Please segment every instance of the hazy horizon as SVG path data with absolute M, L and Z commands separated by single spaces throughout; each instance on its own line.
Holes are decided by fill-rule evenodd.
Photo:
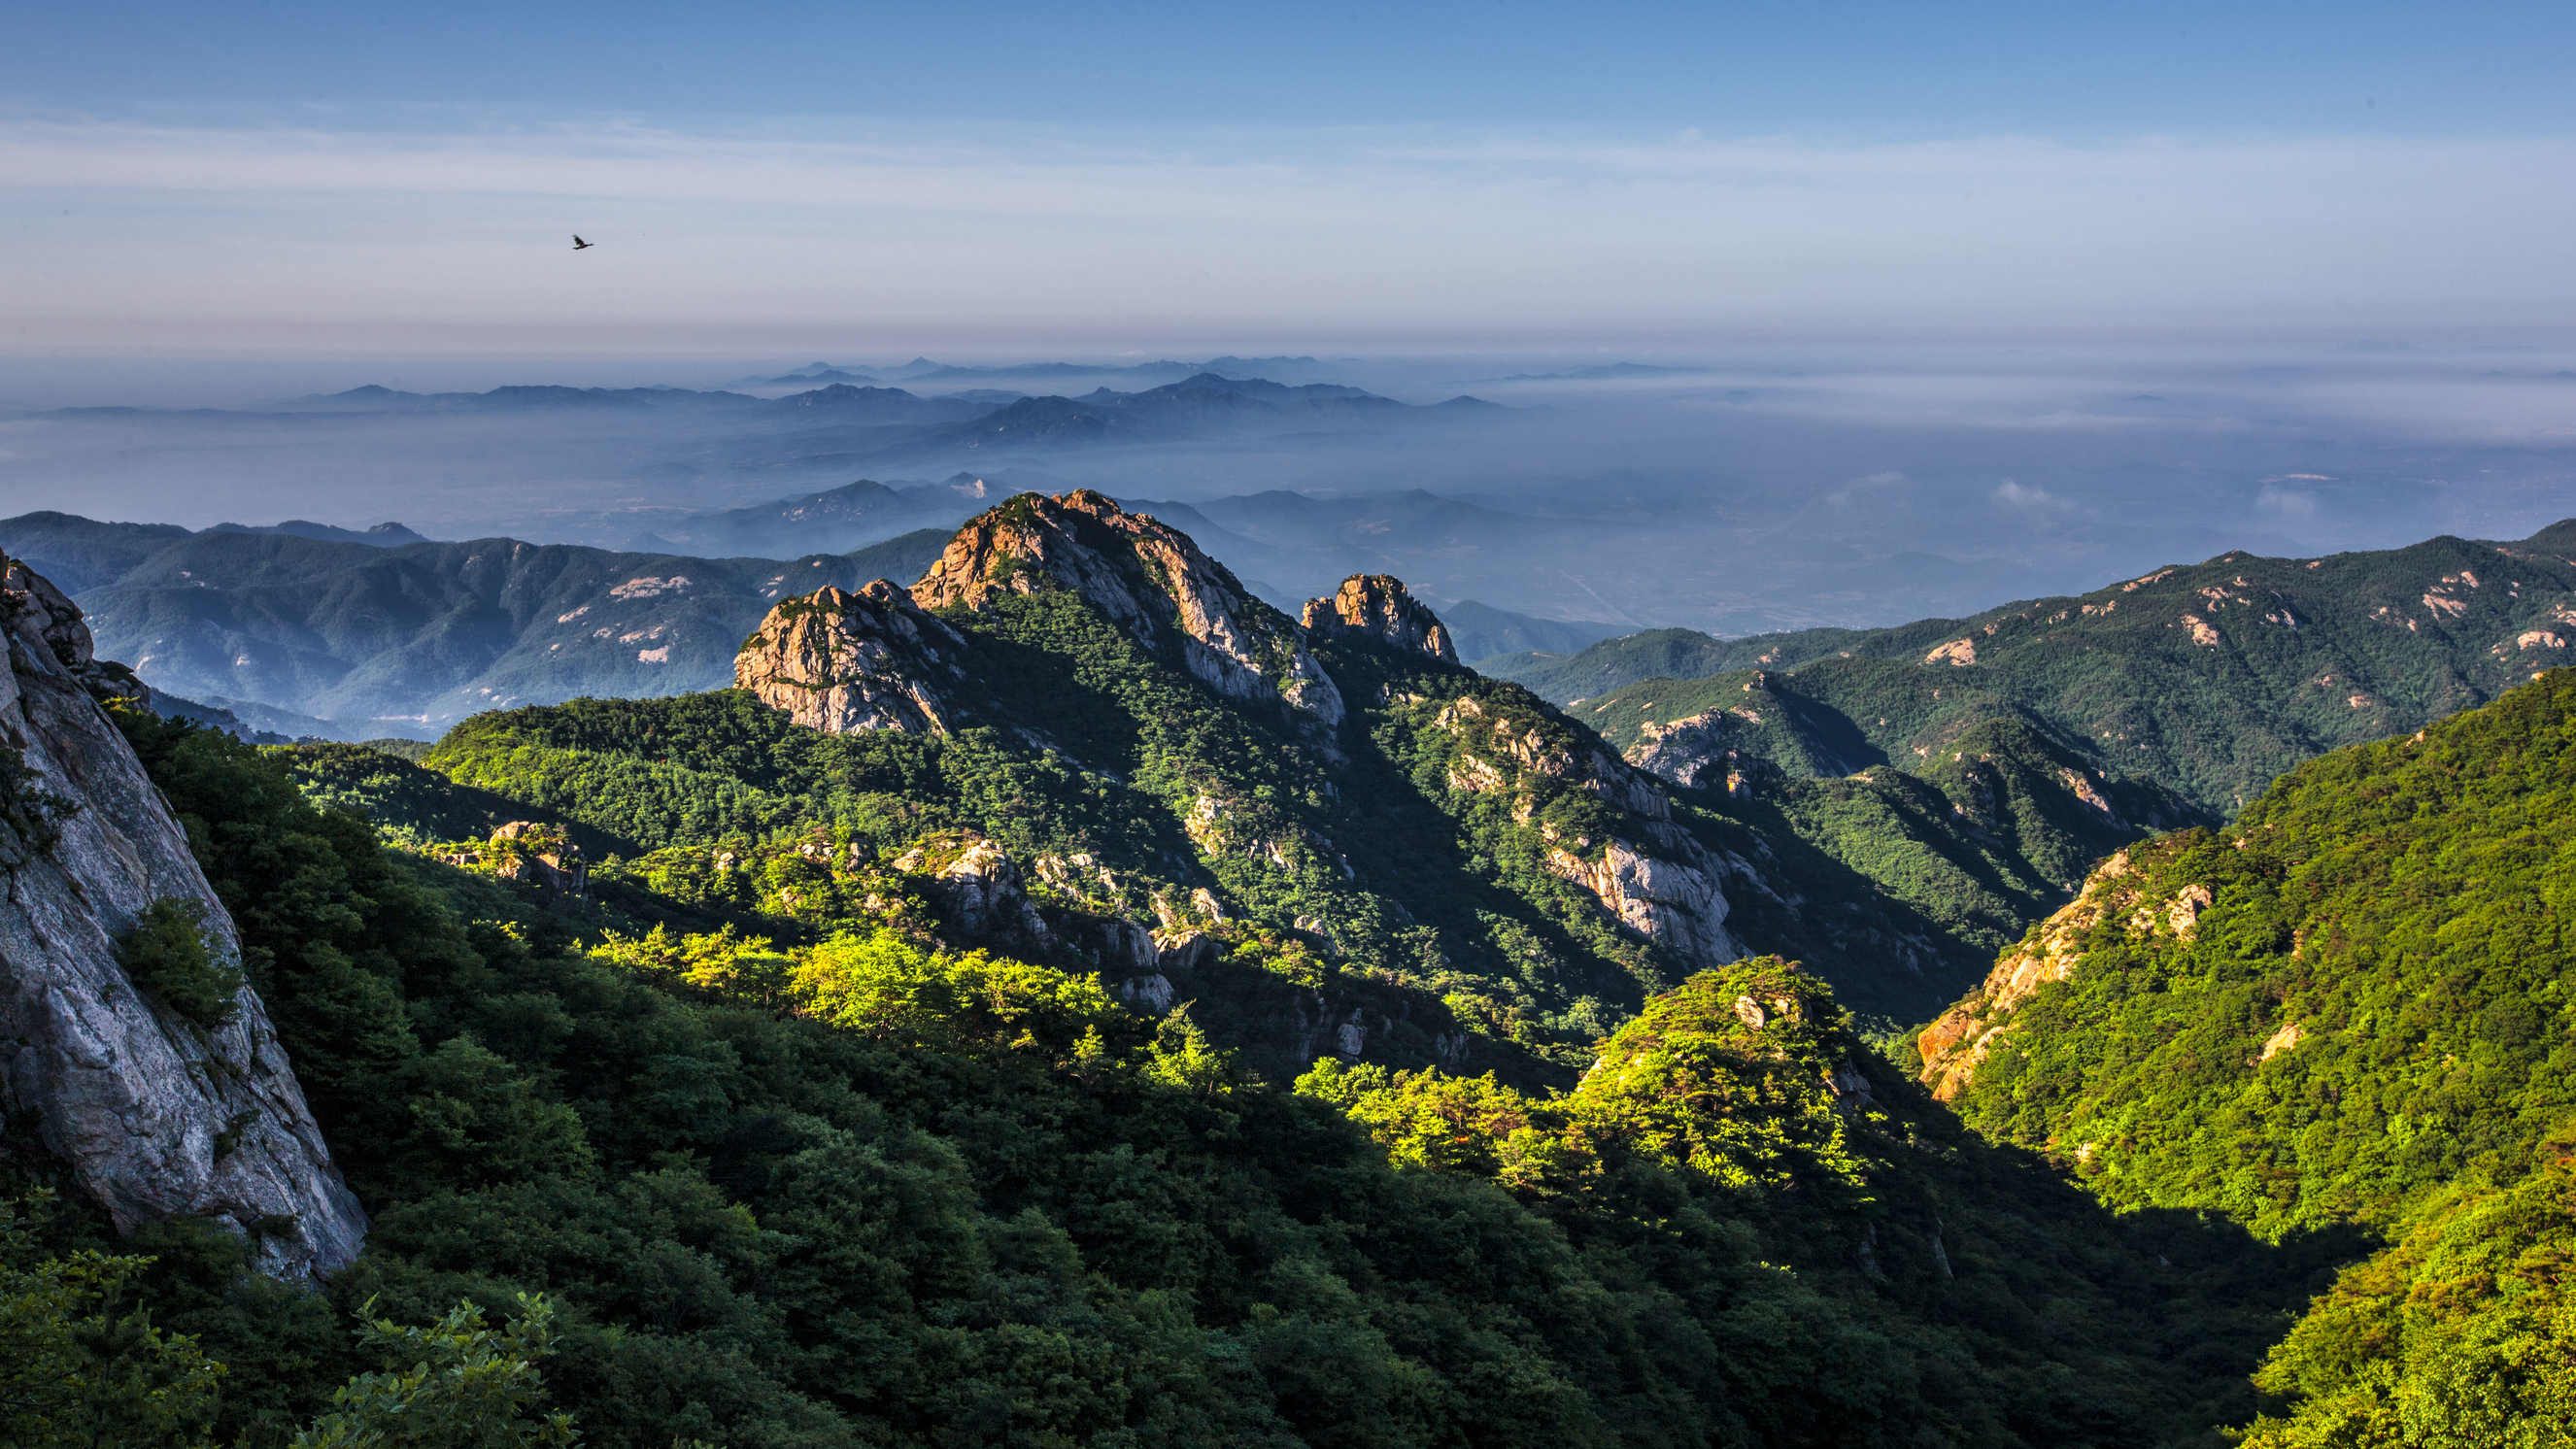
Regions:
M 955 467 L 1177 502 L 1279 489 L 1360 498 L 1423 489 L 1564 532 L 1406 556 L 1429 583 L 1532 612 L 1725 629 L 1940 613 L 2232 548 L 2307 554 L 2455 533 L 2517 537 L 2576 509 L 2576 136 L 2566 96 L 2576 12 L 2516 4 L 2434 19 L 2409 6 L 2182 6 L 2103 14 L 2019 5 L 1691 10 L 1429 5 L 1371 17 L 986 7 L 970 25 L 935 7 L 689 9 L 578 4 L 535 12 L 288 6 L 217 18 L 159 0 L 40 15 L 0 65 L 0 272 L 22 282 L 0 300 L 0 508 L 179 523 L 400 520 L 434 534 L 625 544 L 686 513 L 754 505 L 868 477 L 936 480 Z M 880 368 L 920 355 L 974 365 L 1312 355 L 1299 374 L 1422 406 L 1467 392 L 1513 411 L 1393 426 L 1302 420 L 977 442 L 929 423 L 754 417 L 60 417 L 58 408 L 271 409 L 369 383 L 432 393 L 520 385 L 722 388 L 817 362 Z M 1616 361 L 1682 371 L 1595 381 L 1507 381 Z M 1152 385 L 1107 374 L 1002 383 L 1038 395 Z

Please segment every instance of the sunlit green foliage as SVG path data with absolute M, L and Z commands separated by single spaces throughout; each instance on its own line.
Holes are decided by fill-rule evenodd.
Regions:
M 490 1327 L 481 1308 L 466 1302 L 428 1326 L 406 1326 L 378 1318 L 363 1324 L 359 1342 L 383 1361 L 382 1369 L 354 1377 L 334 1394 L 331 1409 L 292 1441 L 291 1449 L 563 1449 L 580 1441 L 569 1414 L 542 1409 L 542 1384 L 536 1365 L 553 1352 L 552 1309 L 542 1297 L 519 1296 L 516 1314 L 505 1329 Z
M 273 756 L 140 721 L 128 725 L 203 849 L 343 1166 L 375 1221 L 368 1253 L 318 1300 L 255 1288 L 223 1234 L 169 1236 L 148 1282 L 171 1323 L 233 1366 L 217 1435 L 288 1444 L 356 1373 L 396 1371 L 349 1347 L 356 1318 L 441 1325 L 461 1301 L 493 1314 L 538 1291 L 557 1309 L 541 1412 L 569 1412 L 594 1445 L 1131 1444 L 2147 1444 L 2218 1415 L 2257 1341 L 2121 1298 L 2142 1275 L 2177 1302 L 2235 1250 L 2174 1231 L 2168 1271 L 2057 1186 L 1921 1119 L 1836 1106 L 1827 1063 L 1874 1072 L 1822 991 L 1777 963 L 1756 963 L 1650 1011 L 1572 1106 L 1501 1084 L 1415 1079 L 1410 1121 L 1460 1120 L 1498 1143 L 1403 1170 L 1329 1102 L 1261 1087 L 1183 1011 L 1156 1019 L 1117 1008 L 1087 972 L 862 932 L 793 943 L 669 929 L 573 949 L 562 928 L 490 880 L 402 859 L 295 797 Z M 1866 1167 L 1866 1201 L 1842 1166 L 1929 1131 L 1918 1177 Z M 2077 1327 L 2027 1332 L 2041 1306 L 2070 1295 L 2090 1306 Z M 1932 1202 L 1943 1193 L 2018 1204 L 2001 1217 Z M 1590 1153 L 1557 1113 L 1610 1123 Z M 1691 1104 L 1721 1097 L 1750 1127 L 1738 1132 Z M 1792 999 L 1749 1027 L 1734 998 Z M 2167 1366 L 2187 1337 L 2210 1362 Z
M 2082 1153 L 2087 1184 L 2113 1200 L 2221 1209 L 2267 1236 L 2347 1222 L 2383 1224 L 2426 1192 L 2479 1175 L 2507 1183 L 2529 1167 L 2536 1141 L 2576 1111 L 2576 1008 L 2569 978 L 2576 867 L 2576 675 L 2562 671 L 2415 737 L 2338 752 L 2294 771 L 2222 832 L 2185 832 L 2131 852 L 2136 874 L 2118 883 L 2137 909 L 2109 912 L 2083 940 L 2083 960 L 2068 982 L 2042 990 L 2003 1035 L 1958 1105 L 1970 1120 L 2008 1139 Z M 2186 938 L 2172 926 L 2172 904 L 2193 886 L 2209 893 Z
M 45 1211 L 49 1201 L 40 1194 L 32 1202 L 0 1200 L 0 1442 L 26 1449 L 85 1449 L 110 1444 L 141 1449 L 201 1445 L 214 1414 L 223 1367 L 207 1358 L 192 1337 L 163 1332 L 134 1290 L 135 1281 L 152 1263 L 148 1256 L 106 1254 L 90 1248 L 52 1254 L 39 1242 L 29 1213 Z
M 2506 1189 L 2468 1182 L 2429 1198 L 2394 1246 L 2347 1271 L 2273 1352 L 2257 1383 L 2295 1403 L 2285 1416 L 2258 1421 L 2245 1441 L 2246 1449 L 2553 1449 L 2576 1441 L 2576 1217 L 2576 1181 L 2563 1138 L 2544 1152 L 2538 1173 Z

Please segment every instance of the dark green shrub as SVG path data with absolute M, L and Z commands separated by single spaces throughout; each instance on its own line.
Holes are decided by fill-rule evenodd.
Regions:
M 160 898 L 147 907 L 118 949 L 118 959 L 137 988 L 183 1018 L 207 1030 L 218 1029 L 233 1020 L 244 977 L 238 964 L 218 961 L 208 947 L 202 929 L 205 913 L 204 902 L 183 898 Z

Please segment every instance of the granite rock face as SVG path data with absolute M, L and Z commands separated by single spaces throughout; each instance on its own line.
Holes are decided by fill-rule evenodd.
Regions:
M 1444 663 L 1457 664 L 1460 659 L 1445 627 L 1430 608 L 1411 595 L 1404 583 L 1391 575 L 1353 575 L 1342 582 L 1333 597 L 1313 599 L 1304 606 L 1302 624 L 1311 635 L 1366 637 L 1401 650 L 1423 653 Z
M 2081 965 L 2085 936 L 2106 917 L 2127 912 L 2138 899 L 2130 853 L 2122 850 L 2096 867 L 2075 899 L 2057 911 L 2023 942 L 2005 953 L 1980 985 L 1921 1031 L 1917 1039 L 1922 1079 L 1938 1100 L 1951 1101 L 1966 1089 L 1997 1039 L 2012 1026 L 2015 1014 L 2044 984 L 2069 978 Z
M 949 732 L 955 712 L 950 693 L 963 675 L 957 659 L 966 646 L 953 628 L 923 610 L 902 588 L 879 579 L 853 593 L 831 587 L 777 604 L 742 648 L 734 665 L 736 684 L 802 726 L 836 734 L 882 729 L 933 735 Z
M 1723 884 L 1729 875 L 1750 873 L 1743 863 L 1702 844 L 1674 822 L 1670 799 L 1654 778 L 1614 756 L 1593 737 L 1552 717 L 1463 695 L 1446 704 L 1432 722 L 1456 741 L 1446 776 L 1453 791 L 1505 796 L 1517 821 L 1534 819 L 1543 795 L 1567 788 L 1589 795 L 1616 812 L 1612 829 L 1604 837 L 1564 836 L 1542 821 L 1546 869 L 1582 889 L 1622 926 L 1676 954 L 1695 970 L 1725 964 L 1747 954 L 1725 926 L 1732 907 Z
M 1676 832 L 1657 832 L 1665 838 L 1645 843 L 1613 838 L 1592 858 L 1561 848 L 1551 848 L 1546 858 L 1547 869 L 1590 893 L 1608 913 L 1643 938 L 1662 944 L 1699 968 L 1725 964 L 1747 954 L 1724 927 L 1731 906 L 1720 883 L 1723 866 L 1689 838 Z
M 1147 515 L 1128 513 L 1103 494 L 1085 489 L 1058 496 L 1020 494 L 966 524 L 911 592 L 925 610 L 957 605 L 979 610 L 997 595 L 1060 587 L 1079 594 L 1149 647 L 1172 642 L 1191 675 L 1231 699 L 1277 698 L 1324 727 L 1339 725 L 1346 711 L 1339 689 L 1306 649 L 1296 624 L 1246 591 L 1233 575 L 1182 533 Z
M 0 629 L 9 657 L 0 675 L 0 962 L 0 1108 L 32 1118 L 37 1137 L 124 1231 L 170 1215 L 202 1215 L 253 1239 L 259 1269 L 289 1282 L 325 1277 L 356 1258 L 369 1224 L 342 1181 L 256 991 L 242 986 L 230 1022 L 208 1031 L 141 994 L 118 960 L 118 943 L 157 900 L 195 903 L 208 953 L 221 964 L 239 962 L 236 928 L 189 851 L 185 835 L 98 697 L 138 691 L 122 667 L 96 662 L 80 611 L 40 576 L 12 562 L 0 593 Z

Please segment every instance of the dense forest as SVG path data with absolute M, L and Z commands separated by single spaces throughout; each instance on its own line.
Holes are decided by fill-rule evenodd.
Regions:
M 1127 1011 L 1092 978 L 991 954 L 943 952 L 881 927 L 786 949 L 720 932 L 588 939 L 489 876 L 389 849 L 360 818 L 305 801 L 284 759 L 199 728 L 128 713 L 130 736 L 197 840 L 346 1173 L 375 1220 L 367 1255 L 318 1297 L 242 1274 L 242 1245 L 214 1230 L 167 1223 L 120 1244 L 23 1166 L 7 1248 L 13 1326 L 53 1310 L 58 1353 L 94 1354 L 107 1384 L 157 1383 L 149 1421 L 119 1421 L 117 1442 L 440 1442 L 362 1437 L 388 1403 L 497 1395 L 516 1436 L 445 1442 L 541 1442 L 560 1411 L 594 1444 L 1121 1443 L 2157 1443 L 2252 1408 L 2241 1383 L 2265 1328 L 2215 1290 L 2273 1280 L 2272 1249 L 2184 1217 L 2111 1218 L 2022 1155 L 1977 1143 L 1851 1035 L 1822 983 L 1772 959 L 1695 976 L 1616 1033 L 1579 1091 L 1523 1093 L 1490 1077 L 1323 1064 L 1288 1087 L 1252 1078 L 1188 1019 Z M 88 1442 L 99 1392 L 11 1411 L 19 1443 Z
M 1987 1137 L 2049 1150 L 2104 1202 L 2219 1211 L 2269 1241 L 2335 1237 L 2388 1246 L 2348 1271 L 2266 1364 L 2264 1386 L 2294 1398 L 2296 1409 L 2255 1436 L 2261 1444 L 2542 1444 L 2576 1426 L 2576 1308 L 2563 1273 L 2576 1244 L 2568 1157 L 2576 1137 L 2576 1030 L 2568 976 L 2576 853 L 2564 827 L 2576 803 L 2576 672 L 2555 671 L 2490 705 L 2397 740 L 2339 751 L 2292 772 L 2222 831 L 2181 832 L 2125 853 L 2097 908 L 2034 929 L 2062 934 L 2067 973 L 1991 1019 L 1955 1105 Z
M 2576 1100 L 2564 979 L 2576 675 L 2554 674 L 2412 736 L 2341 749 L 2293 770 L 2222 827 L 2190 791 L 2111 770 L 2082 734 L 2012 701 L 1923 721 L 1909 769 L 1869 763 L 1795 673 L 1730 679 L 1705 702 L 1688 765 L 1617 751 L 1573 712 L 1427 652 L 1397 585 L 1386 630 L 1298 626 L 1143 520 L 1108 518 L 1158 552 L 1103 553 L 1094 523 L 997 552 L 984 592 L 938 606 L 937 726 L 831 732 L 798 724 L 755 688 L 479 714 L 435 744 L 258 746 L 129 704 L 114 715 L 240 933 L 241 961 L 370 1228 L 363 1256 L 314 1291 L 248 1272 L 259 1240 L 179 1217 L 121 1235 L 14 1117 L 0 1159 L 0 1440 L 38 1444 L 1160 1445 L 2533 1445 L 2575 1431 Z M 240 998 L 186 910 L 154 908 L 118 947 L 126 978 L 178 1031 L 211 1030 Z M 1310 669 L 1339 695 L 1337 713 L 1270 686 Z M 1982 951 L 1995 976 L 1918 1036 Z M 1245 686 L 1191 626 L 1257 664 Z M 800 610 L 884 608 L 826 590 Z

